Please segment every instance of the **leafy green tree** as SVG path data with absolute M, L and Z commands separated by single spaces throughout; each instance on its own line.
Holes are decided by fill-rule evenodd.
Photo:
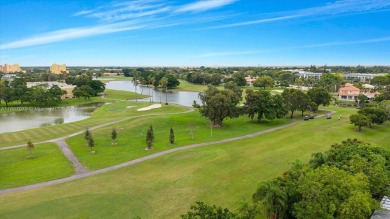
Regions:
M 90 86 L 86 85 L 81 85 L 83 86 L 74 88 L 73 92 L 74 96 L 78 98 L 83 97 L 87 100 L 91 98 L 90 97 L 95 95 L 95 92 Z
M 267 218 L 274 219 L 283 219 L 287 208 L 287 195 L 279 186 L 275 181 L 268 181 L 266 182 L 262 182 L 258 187 L 256 191 L 253 195 L 252 198 L 255 203 L 257 202 L 261 202 L 264 208 L 264 211 L 267 217 Z
M 219 90 L 215 87 L 209 84 L 208 87 L 204 92 L 199 94 L 199 98 L 201 99 L 202 103 L 200 110 L 201 115 L 209 119 L 212 126 L 218 127 L 222 126 L 222 123 L 225 118 L 231 118 L 238 117 L 239 113 L 237 106 L 242 97 L 241 96 L 242 90 L 235 85 L 230 84 L 223 90 Z
M 178 87 L 180 85 L 180 81 L 173 75 L 171 74 L 167 74 L 163 77 L 167 78 L 167 89 L 170 89 Z
M 305 176 L 299 186 L 298 189 L 302 196 L 302 200 L 294 204 L 295 214 L 296 218 L 345 218 L 344 216 L 350 215 L 347 209 L 354 205 L 361 206 L 370 206 L 371 198 L 367 192 L 368 188 L 368 178 L 363 174 L 352 175 L 335 167 L 323 166 L 317 169 L 309 171 Z M 360 209 L 362 212 L 355 218 L 367 218 L 371 213 L 372 208 L 368 207 L 369 208 Z M 353 196 L 361 196 L 360 200 L 354 199 L 352 203 Z
M 271 87 L 271 88 L 273 87 L 275 83 L 273 79 L 269 76 L 262 76 L 258 78 L 254 81 L 253 86 L 256 87 L 263 87 L 264 90 L 267 87 Z
M 6 107 L 8 107 L 8 103 L 14 100 L 14 89 L 8 86 L 4 86 L 1 91 L 2 92 L 1 94 L 2 98 L 4 101 L 6 105 Z
M 111 137 L 115 144 L 116 144 L 117 134 L 117 133 L 115 126 L 112 130 Z
M 356 126 L 358 126 L 359 129 L 357 130 L 361 131 L 361 127 L 366 126 L 370 126 L 371 123 L 370 118 L 367 117 L 367 116 L 360 114 L 353 114 L 348 118 L 350 118 L 350 122 Z
M 92 149 L 95 145 L 94 140 L 92 136 L 92 135 L 87 139 L 88 145 L 90 148 L 90 149 L 92 153 Z
M 370 83 L 376 86 L 385 86 L 390 84 L 390 77 L 383 75 L 378 75 L 380 76 L 375 76 L 375 77 L 371 79 Z
M 131 69 L 127 68 L 124 68 L 123 70 L 122 68 L 122 72 L 125 77 L 131 77 Z
M 357 97 L 356 101 L 358 102 L 359 106 L 359 108 L 361 108 L 365 107 L 367 100 L 368 102 L 368 97 L 363 94 L 359 94 Z
M 92 136 L 91 133 L 87 127 L 84 133 L 84 139 L 87 140 Z
M 27 148 L 29 151 L 31 157 L 32 151 L 35 147 L 33 143 L 30 141 L 32 140 L 28 140 L 27 144 Z
M 385 111 L 383 109 L 377 108 L 363 108 L 358 111 L 358 114 L 364 115 L 368 117 L 370 120 L 371 121 L 370 124 L 371 125 L 372 123 L 380 125 L 384 123 L 387 119 L 387 115 Z
M 169 140 L 170 144 L 174 144 L 175 142 L 175 137 L 174 132 L 172 127 L 171 126 L 170 131 Z
M 61 97 L 67 92 L 63 90 L 56 85 L 52 86 L 48 91 L 48 93 L 50 94 L 51 104 L 49 105 L 58 105 L 62 101 Z
M 105 88 L 105 84 L 102 81 L 98 80 L 90 80 L 88 84 L 89 88 L 90 86 L 94 92 L 94 96 L 98 95 L 100 93 L 104 92 Z
M 303 112 L 309 109 L 312 109 L 312 105 L 311 102 L 305 93 L 304 94 L 301 90 L 293 89 L 285 89 L 282 94 L 283 99 L 287 107 L 291 113 L 290 119 L 291 118 L 293 118 L 293 115 L 296 110 L 301 110 L 303 116 Z
M 288 111 L 286 106 L 283 101 L 282 97 L 278 95 L 271 95 L 271 93 L 267 91 L 254 91 L 249 88 L 246 92 L 246 100 L 244 105 L 244 109 L 250 118 L 253 120 L 253 118 L 257 113 L 257 120 L 260 122 L 262 118 L 271 119 L 269 120 L 282 118 L 287 115 Z
M 245 86 L 246 86 L 245 74 L 243 73 L 237 72 L 233 74 L 231 78 L 231 79 L 236 85 L 240 87 Z
M 154 136 L 154 132 L 151 124 L 148 130 L 147 129 L 146 139 L 146 143 L 149 150 L 152 149 L 154 142 L 155 137 Z
M 167 95 L 168 83 L 168 79 L 164 77 L 160 80 L 160 85 L 164 90 L 164 91 L 166 98 L 166 103 L 164 104 L 168 104 L 167 101 Z
M 27 84 L 24 78 L 15 78 L 10 84 L 13 89 L 14 92 L 13 93 L 14 96 L 13 99 L 16 100 L 20 101 L 22 106 L 24 105 L 25 95 L 28 89 L 27 86 Z
M 390 100 L 383 100 L 385 101 L 381 101 L 378 105 L 378 109 L 379 108 L 385 111 L 386 115 L 387 115 L 387 119 L 390 120 Z
M 331 100 L 332 100 L 332 96 L 330 94 L 326 89 L 322 88 L 311 88 L 307 93 L 308 96 L 312 102 L 316 103 L 317 107 L 321 104 L 324 106 L 325 106 L 329 105 Z
M 181 215 L 181 219 L 201 219 L 205 218 L 216 219 L 234 219 L 238 217 L 232 212 L 228 210 L 230 209 L 215 206 L 215 205 L 210 206 L 205 204 L 202 202 L 196 202 L 196 204 L 191 206 L 190 209 L 193 210 L 186 213 L 188 214 Z

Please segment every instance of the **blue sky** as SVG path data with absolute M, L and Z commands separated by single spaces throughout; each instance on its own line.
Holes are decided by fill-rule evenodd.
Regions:
M 31 0 L 27 1 L 9 0 L 1 0 L 0 5 L 0 64 L 18 63 L 23 66 L 46 66 L 56 63 L 71 66 L 271 66 L 298 65 L 390 65 L 390 0 L 384 0 L 251 0 L 195 0 L 187 1 L 137 0 L 133 1 L 51 0 Z

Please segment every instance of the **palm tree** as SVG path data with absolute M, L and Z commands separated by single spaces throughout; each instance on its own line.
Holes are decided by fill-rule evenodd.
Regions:
M 168 79 L 165 77 L 163 77 L 160 81 L 160 87 L 161 85 L 164 89 L 164 90 L 166 97 L 166 104 L 165 102 L 166 106 L 168 104 L 167 101 L 167 93 Z
M 276 181 L 268 181 L 260 184 L 257 190 L 253 195 L 252 198 L 254 202 L 256 202 L 261 201 L 264 207 L 265 212 L 268 218 L 272 219 L 276 219 L 283 218 L 285 212 L 287 208 L 287 196 L 285 192 L 281 189 Z
M 134 85 L 135 89 L 136 97 L 136 103 L 138 98 L 137 97 L 137 93 L 138 79 L 138 75 L 135 71 L 133 74 L 133 78 L 132 81 Z

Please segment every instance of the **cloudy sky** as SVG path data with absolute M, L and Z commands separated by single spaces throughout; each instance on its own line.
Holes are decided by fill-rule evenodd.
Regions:
M 1 0 L 0 5 L 0 64 L 10 64 L 17 63 L 23 66 L 46 66 L 56 63 L 72 66 L 239 66 L 300 65 L 390 65 L 390 0 L 384 0 L 262 0 L 192 0 L 188 1 L 162 0 L 109 1 L 89 0 L 30 0 L 26 1 L 12 0 Z

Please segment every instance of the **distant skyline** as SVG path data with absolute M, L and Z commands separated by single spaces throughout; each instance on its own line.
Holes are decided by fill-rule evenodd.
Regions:
M 36 0 L 32 1 L 2 0 L 0 4 L 0 64 L 12 64 L 17 63 L 23 66 L 48 66 L 54 63 L 70 66 L 292 66 L 315 65 L 319 66 L 350 65 L 390 65 L 390 0 L 298 0 L 294 1 L 276 0 L 271 1 L 237 0 L 166 1 L 158 0 L 115 1 Z

